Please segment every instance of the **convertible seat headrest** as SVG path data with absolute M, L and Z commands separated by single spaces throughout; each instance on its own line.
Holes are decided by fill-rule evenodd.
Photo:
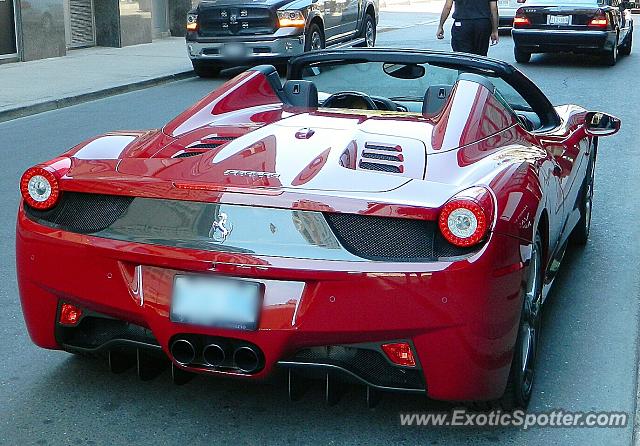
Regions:
M 294 107 L 311 108 L 318 108 L 318 92 L 317 88 L 313 82 L 304 80 L 287 80 L 283 86 L 283 91 L 286 104 Z
M 433 85 L 428 88 L 425 94 L 422 109 L 422 113 L 425 117 L 430 118 L 438 114 L 442 110 L 450 95 L 453 87 L 450 85 L 441 84 L 443 85 Z

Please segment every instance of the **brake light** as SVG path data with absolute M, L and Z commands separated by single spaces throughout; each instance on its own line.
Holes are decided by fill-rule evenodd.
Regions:
M 74 326 L 78 324 L 82 316 L 82 310 L 78 307 L 72 304 L 67 303 L 63 303 L 61 306 L 59 320 L 58 319 L 59 324 L 69 326 Z
M 513 21 L 513 25 L 514 27 L 523 26 L 527 26 L 531 24 L 529 19 L 527 17 L 523 16 L 515 16 Z
M 20 184 L 21 194 L 28 205 L 36 209 L 44 210 L 52 208 L 56 204 L 60 194 L 58 182 L 54 174 L 42 167 L 32 167 L 23 174 Z
M 404 342 L 399 343 L 383 344 L 381 347 L 389 359 L 395 364 L 402 366 L 415 367 L 416 363 L 411 347 L 408 343 Z
M 524 4 L 522 3 L 526 3 L 526 0 L 517 0 L 517 3 Z
M 608 20 L 606 16 L 602 13 L 600 13 L 593 17 L 589 23 L 590 28 L 591 27 L 602 28 L 607 28 L 608 26 Z
M 490 194 L 486 189 L 479 187 L 464 191 L 451 199 L 444 205 L 440 213 L 439 220 L 439 227 L 441 232 L 445 239 L 455 246 L 464 247 L 474 246 L 484 238 L 488 231 L 492 221 L 493 211 L 493 201 Z
M 50 209 L 56 205 L 60 197 L 61 193 L 59 186 L 59 178 L 64 175 L 71 165 L 71 160 L 65 157 L 61 157 L 53 160 L 45 165 L 40 165 L 27 169 L 20 179 L 20 189 L 22 197 L 27 204 L 35 209 L 44 210 Z

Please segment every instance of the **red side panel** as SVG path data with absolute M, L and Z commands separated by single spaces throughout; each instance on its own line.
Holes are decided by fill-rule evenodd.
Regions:
M 212 122 L 212 116 L 259 106 L 274 104 L 281 102 L 264 74 L 257 71 L 245 71 L 211 93 L 178 116 L 164 127 L 163 132 L 168 135 L 178 136 Z

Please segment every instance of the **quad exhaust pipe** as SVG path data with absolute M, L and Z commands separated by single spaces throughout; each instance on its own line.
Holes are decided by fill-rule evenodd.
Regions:
M 206 365 L 213 367 L 217 367 L 221 366 L 224 362 L 226 357 L 225 351 L 220 345 L 216 344 L 209 344 L 204 347 L 203 352 L 203 359 Z
M 259 355 L 257 351 L 253 348 L 249 346 L 243 346 L 236 349 L 234 353 L 233 358 L 235 364 L 237 368 L 246 373 L 251 373 L 256 371 L 261 365 L 261 360 Z
M 191 341 L 184 338 L 177 338 L 170 346 L 170 352 L 176 362 L 182 366 L 187 366 L 195 363 L 204 365 L 208 367 L 234 367 L 245 373 L 254 373 L 263 367 L 264 363 L 263 357 L 260 351 L 255 347 L 248 345 L 237 346 L 230 357 L 226 356 L 230 349 L 217 343 L 213 343 L 205 345 L 202 350 Z
M 181 365 L 187 365 L 191 363 L 195 360 L 196 356 L 196 350 L 194 345 L 189 341 L 185 339 L 177 339 L 171 344 L 170 351 L 174 359 Z

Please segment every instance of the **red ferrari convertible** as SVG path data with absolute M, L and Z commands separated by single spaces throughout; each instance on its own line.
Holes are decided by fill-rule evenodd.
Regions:
M 288 375 L 290 396 L 298 399 L 310 378 L 324 378 L 328 402 L 336 402 L 345 380 L 364 384 L 369 405 L 376 403 L 381 391 L 417 392 L 434 399 L 456 401 L 499 401 L 503 407 L 526 406 L 531 396 L 541 309 L 568 244 L 588 242 L 598 138 L 616 133 L 621 123 L 616 117 L 570 105 L 554 107 L 535 84 L 508 63 L 469 55 L 413 50 L 356 49 L 315 52 L 292 59 L 285 83 L 271 66 L 258 66 L 237 76 L 158 130 L 112 132 L 85 141 L 60 156 L 26 170 L 20 181 L 22 200 L 17 219 L 17 268 L 22 307 L 31 339 L 41 347 L 107 357 L 114 372 L 136 366 L 141 378 L 149 378 L 169 362 L 175 382 L 184 382 L 195 373 L 261 380 L 283 369 Z

